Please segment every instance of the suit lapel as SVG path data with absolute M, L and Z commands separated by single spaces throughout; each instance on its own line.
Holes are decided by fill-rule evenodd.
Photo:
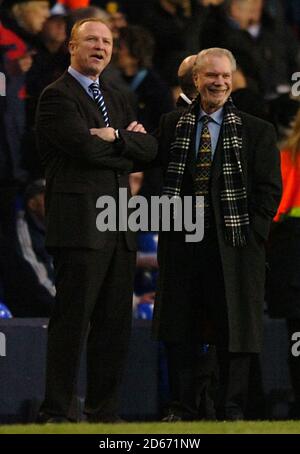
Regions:
M 112 97 L 107 88 L 103 83 L 103 86 L 101 80 L 100 82 L 100 86 L 104 99 L 107 110 L 110 123 L 111 127 L 117 127 L 119 122 L 118 121 L 118 117 L 120 121 L 120 119 L 119 114 L 114 107 Z
M 105 127 L 105 123 L 102 115 L 98 107 L 93 98 L 88 95 L 85 90 L 82 86 L 73 76 L 66 72 L 65 75 L 65 82 L 68 87 L 72 90 L 72 96 L 79 100 L 80 103 L 90 110 L 91 116 L 96 116 L 99 123 L 99 127 Z M 107 104 L 107 93 L 106 96 L 103 93 L 104 98 L 107 108 L 110 121 L 112 124 L 111 117 L 111 110 Z

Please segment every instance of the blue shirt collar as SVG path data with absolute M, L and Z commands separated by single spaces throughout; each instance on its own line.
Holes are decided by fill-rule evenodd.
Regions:
M 208 115 L 200 106 L 199 118 L 199 122 L 203 116 L 207 115 L 216 123 L 221 126 L 223 121 L 224 113 L 224 108 L 222 107 L 213 113 Z
M 88 77 L 82 74 L 70 66 L 69 65 L 68 71 L 83 87 L 88 93 L 90 91 L 89 88 L 89 87 L 94 81 Z M 99 84 L 99 81 L 95 81 L 96 83 L 98 82 Z

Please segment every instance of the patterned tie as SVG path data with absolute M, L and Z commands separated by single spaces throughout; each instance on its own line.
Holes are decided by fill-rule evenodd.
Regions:
M 200 139 L 199 150 L 198 155 L 196 161 L 196 169 L 194 185 L 195 191 L 195 196 L 204 196 L 204 223 L 205 227 L 209 227 L 210 223 L 210 195 L 209 193 L 210 185 L 211 167 L 212 159 L 211 138 L 208 126 L 208 124 L 211 119 L 208 115 L 204 115 L 201 120 L 203 121 L 203 126 Z
M 110 126 L 107 110 L 105 105 L 104 98 L 98 84 L 97 83 L 93 83 L 89 85 L 89 89 L 92 91 L 93 97 L 97 105 L 103 116 L 105 123 L 106 127 Z

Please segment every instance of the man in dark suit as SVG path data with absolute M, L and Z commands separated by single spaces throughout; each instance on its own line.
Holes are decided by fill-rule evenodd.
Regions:
M 265 266 L 265 251 L 264 244 L 268 236 L 270 224 L 280 199 L 281 185 L 278 153 L 276 149 L 274 129 L 269 123 L 237 110 L 231 101 L 232 73 L 237 65 L 233 56 L 227 49 L 211 48 L 198 53 L 194 69 L 194 79 L 199 95 L 185 112 L 173 112 L 164 116 L 161 121 L 159 154 L 164 168 L 164 194 L 171 196 L 191 196 L 196 203 L 204 196 L 204 236 L 201 242 L 187 242 L 184 231 L 161 232 L 158 251 L 160 272 L 154 318 L 154 332 L 158 338 L 165 341 L 167 348 L 170 382 L 173 400 L 167 420 L 199 419 L 201 401 L 197 387 L 202 351 L 200 347 L 204 343 L 216 345 L 219 370 L 219 392 L 216 400 L 217 416 L 231 420 L 243 419 L 246 402 L 251 355 L 258 352 L 261 348 Z M 197 208 L 195 203 L 194 216 Z
M 85 412 L 89 421 L 117 421 L 117 395 L 130 335 L 132 300 L 132 290 L 136 248 L 134 233 L 110 230 L 102 231 L 96 220 L 98 213 L 96 202 L 100 196 L 109 196 L 118 203 L 118 188 L 126 188 L 129 194 L 127 173 L 156 157 L 156 140 L 147 134 L 142 125 L 136 122 L 125 100 L 120 93 L 104 86 L 99 77 L 111 59 L 113 41 L 110 29 L 99 19 L 88 19 L 77 22 L 73 27 L 69 45 L 71 64 L 67 72 L 42 92 L 37 115 L 37 136 L 39 148 L 46 171 L 46 209 L 47 225 L 46 244 L 53 256 L 56 275 L 56 304 L 49 324 L 46 387 L 46 395 L 41 409 L 40 420 L 77 420 L 76 405 L 76 385 L 82 349 L 87 337 L 87 386 Z M 122 206 L 118 219 L 122 216 Z

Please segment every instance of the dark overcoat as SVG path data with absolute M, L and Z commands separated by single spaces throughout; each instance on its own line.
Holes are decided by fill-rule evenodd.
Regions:
M 275 144 L 275 132 L 271 124 L 245 113 L 240 112 L 242 120 L 242 141 L 241 162 L 246 185 L 250 223 L 248 242 L 245 247 L 234 247 L 225 242 L 220 197 L 220 191 L 222 187 L 222 128 L 212 166 L 211 191 L 212 206 L 216 223 L 217 235 L 224 279 L 229 335 L 229 352 L 257 352 L 261 349 L 265 276 L 265 242 L 268 237 L 271 221 L 276 212 L 281 193 L 281 182 L 279 154 Z M 185 339 L 188 334 L 189 324 L 186 320 L 193 315 L 188 313 L 186 298 L 188 294 L 187 283 L 191 270 L 187 260 L 190 243 L 183 243 L 179 235 L 175 236 L 174 232 L 162 232 L 160 236 L 158 256 L 160 273 L 154 319 L 154 333 L 160 340 L 177 341 Z M 170 146 L 174 139 L 175 128 L 181 114 L 177 111 L 163 116 L 160 127 L 160 142 L 159 155 L 165 173 L 168 165 Z M 188 195 L 192 193 L 193 182 L 195 146 L 192 140 L 182 184 L 182 195 Z M 201 304 L 201 294 L 199 294 L 199 304 Z

